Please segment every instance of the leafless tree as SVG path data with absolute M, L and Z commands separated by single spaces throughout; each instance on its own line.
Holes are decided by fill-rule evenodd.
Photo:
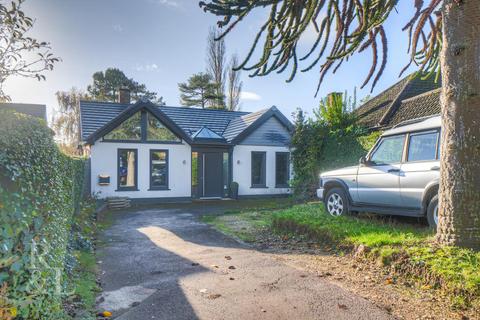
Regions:
M 4 82 L 13 76 L 19 76 L 41 80 L 45 80 L 44 71 L 53 70 L 54 64 L 61 60 L 51 53 L 50 43 L 39 41 L 27 35 L 34 25 L 34 20 L 26 15 L 21 8 L 25 0 L 14 0 L 7 5 L 3 0 L 0 3 L 0 100 L 9 102 L 10 98 L 3 90 Z
M 235 70 L 235 66 L 238 65 L 238 59 L 237 55 L 233 55 L 231 59 L 229 64 L 228 75 L 228 84 L 227 105 L 227 109 L 231 111 L 235 111 L 240 109 L 240 96 L 242 89 L 243 82 L 241 80 L 241 70 Z
M 55 116 L 53 123 L 53 128 L 64 144 L 73 147 L 73 149 L 77 148 L 81 141 L 80 130 L 80 100 L 87 100 L 89 96 L 82 91 L 74 88 L 67 92 L 57 92 L 56 95 L 59 107 L 58 115 Z
M 218 109 L 225 107 L 225 102 L 223 97 L 225 97 L 225 85 L 227 73 L 226 50 L 224 39 L 216 41 L 216 37 L 219 35 L 216 31 L 215 28 L 211 28 L 208 35 L 207 44 L 207 72 L 212 78 L 215 83 L 217 83 L 216 96 L 219 97 L 217 101 L 213 101 L 211 102 L 217 105 L 210 107 L 214 107 Z

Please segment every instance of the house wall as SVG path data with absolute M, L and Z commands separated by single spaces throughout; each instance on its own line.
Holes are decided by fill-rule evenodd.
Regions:
M 118 143 L 97 141 L 91 148 L 91 188 L 93 193 L 99 193 L 100 198 L 119 196 L 123 196 L 133 198 L 191 198 L 191 147 L 184 142 L 181 144 L 161 144 L 139 143 Z M 117 187 L 117 149 L 138 149 L 138 187 L 139 191 L 116 191 Z M 169 151 L 169 160 L 168 164 L 169 176 L 169 190 L 155 190 L 149 191 L 150 185 L 150 149 L 164 149 Z M 98 181 L 98 175 L 110 175 L 110 184 L 107 186 L 99 186 Z
M 275 188 L 275 152 L 291 152 L 287 146 L 265 146 L 243 145 L 238 145 L 234 147 L 232 156 L 233 160 L 233 180 L 239 184 L 239 196 L 246 196 L 269 195 L 278 195 L 291 193 L 291 188 Z M 251 151 L 259 151 L 266 152 L 266 184 L 267 188 L 251 188 Z M 291 165 L 290 167 L 290 175 L 292 175 Z

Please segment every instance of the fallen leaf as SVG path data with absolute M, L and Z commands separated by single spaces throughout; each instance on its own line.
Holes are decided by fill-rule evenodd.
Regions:
M 230 276 L 229 280 L 235 280 L 235 278 L 231 277 Z
M 267 311 L 264 309 L 260 309 L 262 310 L 260 311 L 265 313 Z
M 213 300 L 218 298 L 221 297 L 221 294 L 211 294 L 207 296 L 207 298 Z
M 338 306 L 340 309 L 347 310 L 348 308 L 346 305 L 342 304 L 338 304 Z
M 217 265 L 211 265 L 212 268 L 219 268 L 219 266 Z
M 202 293 L 206 293 L 207 291 L 207 289 L 200 289 L 199 292 Z
M 98 315 L 98 316 L 103 317 L 104 317 L 108 318 L 112 316 L 112 313 L 109 311 L 102 311 L 104 312 L 100 312 Z
M 387 278 L 385 281 L 385 285 L 386 284 L 388 285 L 393 284 L 393 280 L 391 278 Z
M 233 270 L 237 269 L 236 268 L 235 266 L 229 266 L 228 269 Z
M 231 260 L 232 259 L 231 256 L 225 256 L 226 261 L 227 260 Z

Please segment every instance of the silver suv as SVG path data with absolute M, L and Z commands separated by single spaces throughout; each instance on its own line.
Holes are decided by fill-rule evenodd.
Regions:
M 324 201 L 325 207 L 328 213 L 333 216 L 345 215 L 352 211 L 364 211 L 392 215 L 400 215 L 418 217 L 427 217 L 429 225 L 435 228 L 438 221 L 438 191 L 440 165 L 439 161 L 440 131 L 441 124 L 439 116 L 411 120 L 401 123 L 384 133 L 365 157 L 360 158 L 359 165 L 326 172 L 320 174 L 320 186 L 317 192 L 317 196 Z

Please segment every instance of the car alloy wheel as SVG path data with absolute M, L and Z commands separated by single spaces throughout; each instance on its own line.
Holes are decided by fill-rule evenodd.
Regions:
M 328 211 L 330 215 L 337 217 L 342 215 L 344 211 L 344 203 L 342 197 L 337 193 L 332 193 L 327 200 L 327 211 Z

